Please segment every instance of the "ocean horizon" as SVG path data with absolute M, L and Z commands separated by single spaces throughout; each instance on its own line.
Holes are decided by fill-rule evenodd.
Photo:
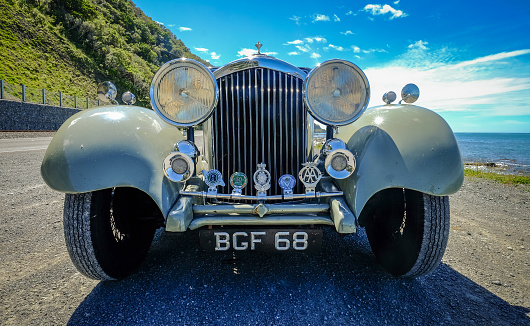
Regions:
M 505 168 L 510 172 L 519 173 L 530 173 L 530 133 L 488 133 L 466 132 L 456 132 L 455 135 L 460 148 L 463 160 L 466 163 L 478 162 L 481 163 L 494 163 L 498 166 Z
M 504 172 L 513 173 L 521 173 L 530 174 L 530 133 L 495 133 L 473 132 L 454 132 L 459 146 L 464 163 L 493 163 L 504 170 Z M 324 133 L 319 133 L 316 135 L 326 137 Z

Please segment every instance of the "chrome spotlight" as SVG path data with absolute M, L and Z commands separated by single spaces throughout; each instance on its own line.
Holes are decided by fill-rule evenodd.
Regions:
M 175 146 L 175 151 L 181 152 L 181 153 L 185 154 L 191 158 L 195 158 L 198 156 L 199 152 L 196 146 L 193 142 L 186 140 L 180 140 Z
M 106 81 L 99 84 L 97 90 L 97 94 L 99 99 L 104 102 L 112 102 L 113 104 L 117 104 L 119 103 L 115 100 L 117 93 L 117 89 L 114 84 L 108 81 Z
M 338 149 L 346 149 L 346 145 L 343 140 L 335 138 L 331 139 L 328 139 L 324 144 L 321 150 L 321 154 L 326 155 Z
M 327 155 L 324 163 L 326 171 L 332 178 L 339 179 L 344 179 L 350 176 L 354 171 L 356 167 L 356 161 L 354 155 L 349 151 L 345 149 L 338 149 Z
M 163 163 L 163 167 L 166 177 L 172 181 L 176 182 L 185 181 L 189 179 L 193 175 L 195 170 L 195 166 L 193 160 L 187 155 L 183 153 L 179 152 L 173 152 L 165 158 Z
M 129 105 L 133 105 L 136 101 L 136 98 L 134 94 L 129 91 L 128 91 L 122 94 L 122 100 L 125 104 Z
M 388 91 L 390 92 L 385 93 L 382 98 L 383 100 L 386 104 L 390 104 L 396 100 L 397 96 L 395 92 L 392 91 Z
M 410 104 L 413 103 L 418 100 L 420 93 L 418 86 L 414 84 L 408 84 L 403 87 L 403 88 L 401 92 L 402 101 L 403 101 Z

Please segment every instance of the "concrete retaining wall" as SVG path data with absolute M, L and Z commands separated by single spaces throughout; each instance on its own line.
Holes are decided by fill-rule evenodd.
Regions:
M 80 111 L 79 109 L 64 108 L 46 105 L 27 103 L 15 101 L 4 100 L 0 100 L 0 130 L 56 130 L 72 115 Z

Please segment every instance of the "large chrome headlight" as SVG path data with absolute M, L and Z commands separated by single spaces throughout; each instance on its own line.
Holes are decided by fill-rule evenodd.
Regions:
M 333 59 L 325 62 L 314 68 L 309 74 L 304 84 L 305 100 L 311 113 L 316 120 L 328 125 L 344 125 L 350 123 L 359 118 L 368 105 L 370 94 L 370 89 L 368 81 L 362 70 L 352 63 L 344 60 Z
M 151 102 L 153 107 L 158 114 L 168 122 L 178 126 L 192 126 L 200 123 L 209 117 L 213 111 L 217 103 L 218 97 L 218 86 L 212 73 L 202 64 L 192 59 L 180 58 L 165 63 L 158 71 L 155 75 L 151 84 L 150 92 Z

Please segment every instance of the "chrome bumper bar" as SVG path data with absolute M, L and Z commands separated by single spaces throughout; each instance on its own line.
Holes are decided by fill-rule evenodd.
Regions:
M 311 192 L 303 194 L 282 195 L 260 196 L 254 196 L 231 194 L 224 194 L 203 192 L 193 191 L 182 191 L 179 193 L 183 196 L 193 196 L 208 199 L 235 200 L 265 201 L 280 200 L 291 200 L 310 199 L 325 198 L 327 197 L 342 196 L 344 192 Z
M 184 232 L 189 229 L 193 230 L 208 225 L 264 226 L 287 225 L 334 225 L 338 233 L 356 233 L 357 219 L 341 196 L 331 199 L 329 204 L 269 204 L 259 203 L 254 205 L 250 204 L 228 204 L 194 205 L 192 196 L 181 196 L 168 214 L 166 221 L 166 232 Z

